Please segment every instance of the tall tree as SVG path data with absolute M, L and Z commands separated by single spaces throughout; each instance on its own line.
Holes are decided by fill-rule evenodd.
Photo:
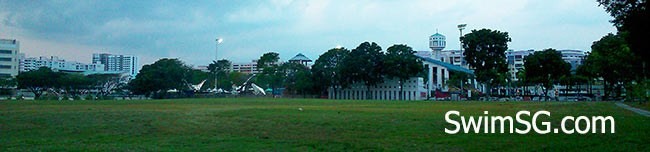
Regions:
M 293 94 L 304 94 L 310 91 L 306 90 L 311 86 L 309 79 L 310 79 L 309 74 L 309 69 L 305 66 L 301 64 L 297 63 L 285 63 L 280 65 L 278 69 L 278 77 L 282 79 L 282 86 L 284 86 L 287 92 Z
M 538 51 L 524 58 L 525 79 L 530 82 L 540 84 L 545 87 L 544 92 L 545 96 L 548 97 L 548 91 L 553 88 L 553 84 L 558 83 L 560 78 L 570 75 L 571 65 L 563 60 L 561 53 L 553 49 L 547 49 L 543 51 Z
M 616 26 L 619 32 L 626 41 L 629 47 L 633 53 L 639 56 L 639 60 L 641 64 L 634 64 L 640 66 L 638 73 L 643 77 L 641 78 L 637 78 L 637 83 L 639 83 L 643 86 L 641 92 L 647 92 L 648 86 L 648 81 L 647 79 L 650 75 L 646 74 L 650 71 L 650 66 L 648 62 L 650 58 L 648 51 L 650 47 L 646 44 L 648 35 L 650 35 L 650 21 L 647 19 L 650 18 L 650 11 L 648 8 L 650 5 L 646 0 L 598 0 L 599 4 L 605 8 L 614 18 L 611 22 Z M 643 93 L 643 98 L 648 99 L 648 93 Z
M 181 61 L 177 59 L 164 58 L 159 60 L 152 64 L 143 66 L 136 78 L 129 83 L 129 87 L 133 93 L 138 94 L 142 94 L 149 95 L 152 93 L 164 93 L 168 90 L 172 89 L 176 89 L 180 91 L 189 89 L 188 83 L 190 79 L 190 68 Z
M 207 84 L 213 84 L 217 85 L 218 83 L 215 82 L 215 76 L 218 78 L 223 78 L 227 77 L 229 71 L 226 70 L 229 69 L 232 64 L 229 60 L 223 59 L 216 62 L 214 61 L 208 65 L 208 70 L 210 71 L 211 75 L 209 76 L 210 80 L 205 82 L 213 82 Z M 214 89 L 221 88 L 226 88 L 230 86 L 226 84 L 223 84 L 218 86 Z M 219 81 L 220 83 L 220 80 L 216 80 Z M 198 73 L 199 72 L 195 73 L 198 74 Z M 211 86 L 214 87 L 214 86 L 215 85 Z
M 403 86 L 404 82 L 411 78 L 416 76 L 424 70 L 423 62 L 416 56 L 413 54 L 415 53 L 412 48 L 406 45 L 401 44 L 399 45 L 394 45 L 388 48 L 383 69 L 385 70 L 386 77 L 391 78 L 395 78 L 399 80 L 400 90 L 399 95 L 399 99 L 402 100 L 404 99 Z
M 266 67 L 271 66 L 276 63 L 278 62 L 279 58 L 279 54 L 275 52 L 269 52 L 264 54 L 258 59 L 257 63 L 257 67 L 258 69 L 262 69 Z
M 635 68 L 637 64 L 638 58 L 630 50 L 623 38 L 618 35 L 608 34 L 592 44 L 592 53 L 587 58 L 586 63 L 593 64 L 593 69 L 598 77 L 602 77 L 605 82 L 605 98 L 609 97 L 610 93 L 614 87 L 618 97 L 620 97 L 622 86 L 631 82 L 640 75 Z
M 385 54 L 382 52 L 382 48 L 375 43 L 363 42 L 356 48 L 351 51 L 349 55 L 344 58 L 344 68 L 342 68 L 341 73 L 345 75 L 341 78 L 343 78 L 343 82 L 347 84 L 359 83 L 363 83 L 366 87 L 366 97 L 367 99 L 371 96 L 370 87 L 375 86 L 383 81 L 384 72 L 383 70 Z
M 507 32 L 503 32 L 487 29 L 482 29 L 480 30 L 472 30 L 472 32 L 465 35 L 460 38 L 463 45 L 465 59 L 469 65 L 475 69 L 474 75 L 475 74 L 477 81 L 488 85 L 489 91 L 493 85 L 504 83 L 507 74 L 507 68 L 505 52 L 508 48 L 507 43 L 511 41 L 511 38 L 509 37 Z
M 622 38 L 624 38 L 632 52 L 640 57 L 639 62 L 640 60 L 645 67 L 646 72 L 649 68 L 647 61 L 650 61 L 649 53 L 650 47 L 647 43 L 647 36 L 650 35 L 650 15 L 650 9 L 647 9 L 650 5 L 646 0 L 597 0 L 600 6 L 603 6 L 607 12 L 609 12 L 614 19 L 610 21 L 616 26 Z
M 344 48 L 334 48 L 329 50 L 323 54 L 319 56 L 312 67 L 313 77 L 318 79 L 314 79 L 318 85 L 314 86 L 319 88 L 316 90 L 326 90 L 331 87 L 335 94 L 338 87 L 346 87 L 343 80 L 341 70 L 343 67 L 343 59 L 351 52 Z M 336 97 L 336 94 L 333 96 Z
M 308 70 L 304 65 L 296 63 L 284 63 L 280 65 L 275 65 L 269 66 L 264 69 L 262 73 L 258 74 L 257 79 L 258 77 L 258 83 L 265 85 L 273 89 L 273 95 L 275 95 L 279 88 L 284 87 L 284 89 L 288 89 L 289 92 L 295 91 L 294 87 L 296 80 L 295 74 L 300 71 Z

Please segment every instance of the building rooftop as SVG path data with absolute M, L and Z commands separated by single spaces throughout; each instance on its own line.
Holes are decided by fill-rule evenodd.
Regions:
M 474 75 L 474 71 L 458 66 L 444 62 L 427 57 L 417 56 L 420 58 L 424 61 L 427 62 L 433 63 L 444 67 L 451 71 L 457 71 L 466 73 Z
M 436 34 L 431 35 L 431 37 L 444 37 L 444 35 L 438 33 L 434 33 Z
M 308 58 L 301 53 L 298 54 L 292 58 L 290 59 L 288 60 L 290 61 L 309 61 L 311 62 L 312 60 Z

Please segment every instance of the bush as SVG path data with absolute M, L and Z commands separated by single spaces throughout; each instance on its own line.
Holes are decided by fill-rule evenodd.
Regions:
M 75 100 L 81 100 L 81 97 L 78 95 L 73 95 L 72 99 Z
M 89 94 L 85 96 L 84 99 L 87 100 L 93 100 L 93 96 Z
M 59 97 L 56 95 L 46 94 L 48 95 L 43 95 L 39 97 L 39 100 L 59 100 Z

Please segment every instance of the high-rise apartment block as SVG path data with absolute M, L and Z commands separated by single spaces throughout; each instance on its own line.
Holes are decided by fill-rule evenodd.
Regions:
M 19 41 L 15 40 L 16 39 L 10 40 L 12 39 L 0 39 L 0 77 L 3 78 L 14 77 L 18 74 L 19 66 L 19 57 L 20 45 Z
M 93 64 L 103 64 L 104 66 L 104 70 L 107 71 L 120 71 L 127 72 L 134 79 L 138 72 L 138 57 L 133 55 L 118 55 L 112 54 L 100 53 L 98 54 L 93 54 L 92 61 Z

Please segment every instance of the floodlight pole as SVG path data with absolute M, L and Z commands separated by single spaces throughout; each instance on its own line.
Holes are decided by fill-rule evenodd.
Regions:
M 463 46 L 462 42 L 460 38 L 464 35 L 462 35 L 462 30 L 465 29 L 466 25 L 467 24 L 460 24 L 457 26 L 460 32 L 459 41 L 460 47 L 459 49 L 462 56 L 463 54 Z M 461 78 L 460 83 L 460 93 L 461 91 L 460 95 L 464 94 L 463 87 L 463 81 Z M 465 57 L 461 58 L 461 67 L 464 59 L 464 58 Z
M 219 73 L 218 64 L 218 48 L 219 44 L 224 40 L 220 38 L 218 38 L 217 40 L 216 38 L 215 54 L 215 91 L 218 91 L 218 71 Z

